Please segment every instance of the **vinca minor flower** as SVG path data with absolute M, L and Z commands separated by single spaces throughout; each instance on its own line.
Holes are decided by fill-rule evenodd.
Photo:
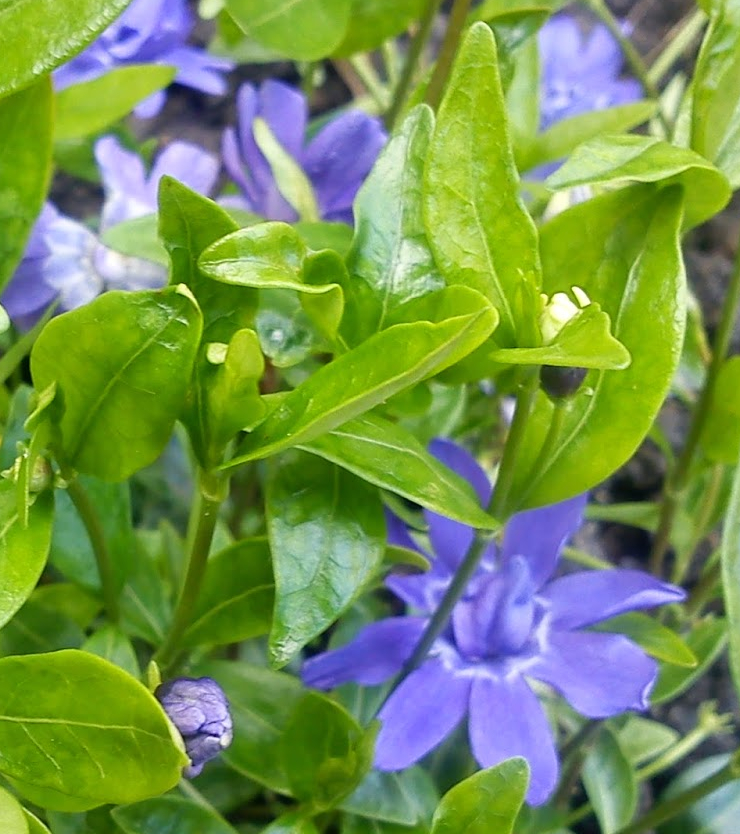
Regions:
M 234 67 L 233 62 L 212 56 L 203 50 L 186 44 L 195 24 L 195 19 L 186 0 L 133 0 L 123 13 L 91 44 L 81 53 L 55 71 L 54 76 L 55 86 L 59 89 L 100 77 L 113 68 L 133 64 L 161 64 L 176 67 L 175 81 L 180 84 L 207 93 L 220 95 L 226 93 L 226 82 L 223 75 Z M 166 96 L 165 91 L 158 91 L 148 97 L 135 108 L 136 115 L 144 118 L 156 115 L 163 106 Z
M 191 763 L 183 772 L 186 777 L 193 778 L 201 772 L 205 763 L 219 755 L 221 751 L 230 745 L 233 737 L 233 726 L 227 698 L 218 683 L 209 677 L 194 678 L 182 677 L 164 683 L 157 688 L 155 695 L 184 740 L 186 751 Z
M 326 220 L 353 223 L 352 203 L 359 188 L 370 171 L 387 137 L 378 119 L 357 110 L 345 112 L 328 123 L 306 144 L 305 137 L 308 115 L 307 101 L 302 93 L 279 81 L 267 80 L 258 90 L 250 84 L 243 84 L 237 95 L 238 126 L 225 130 L 222 147 L 224 166 L 241 191 L 241 207 L 269 219 L 291 222 L 298 219 L 298 214 L 281 193 L 270 165 L 255 140 L 254 123 L 256 118 L 262 118 L 282 148 L 303 170 L 313 188 L 321 217 Z
M 381 770 L 398 770 L 412 765 L 446 738 L 467 714 L 471 750 L 481 767 L 491 767 L 512 756 L 526 757 L 532 773 L 527 801 L 540 805 L 551 795 L 558 778 L 558 761 L 552 731 L 531 682 L 539 682 L 557 690 L 580 714 L 602 719 L 628 710 L 645 710 L 657 672 L 657 663 L 623 635 L 586 631 L 587 627 L 622 613 L 682 600 L 683 592 L 640 571 L 619 569 L 582 571 L 553 579 L 562 546 L 579 526 L 587 497 L 583 495 L 557 504 L 519 513 L 508 522 L 500 546 L 491 544 L 442 635 L 437 639 L 425 661 L 391 694 L 378 716 L 382 724 L 377 742 L 375 764 Z M 396 675 L 409 658 L 473 539 L 473 529 L 429 511 L 425 512 L 433 554 L 431 571 L 421 576 L 389 577 L 387 584 L 409 607 L 409 615 L 388 618 L 364 627 L 349 644 L 307 660 L 301 676 L 307 685 L 326 690 L 349 681 L 376 686 Z M 432 451 L 443 462 L 473 485 L 484 507 L 492 491 L 485 474 L 467 452 L 448 441 L 434 441 Z M 393 541 L 416 547 L 400 521 L 391 520 Z

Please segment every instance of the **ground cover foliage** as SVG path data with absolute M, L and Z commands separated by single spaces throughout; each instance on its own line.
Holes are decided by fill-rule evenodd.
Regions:
M 740 183 L 740 2 L 699 0 L 645 57 L 638 21 L 597 0 L 567 7 L 557 0 L 200 0 L 0 0 L 0 348 L 0 830 L 5 834 L 590 834 L 736 834 L 740 776 L 736 713 L 719 709 L 709 683 L 717 663 L 728 663 L 731 685 L 740 693 L 740 366 L 730 347 L 740 299 L 740 258 L 732 269 L 710 328 L 685 274 L 685 244 L 727 207 Z M 175 90 L 204 112 L 227 107 L 219 148 L 155 129 Z M 603 486 L 648 444 L 659 454 L 666 478 L 650 501 L 618 501 Z M 649 551 L 612 563 L 600 545 L 603 522 L 642 530 Z M 686 431 L 669 435 L 661 416 L 678 406 L 687 416 Z M 691 711 L 690 726 L 672 720 L 675 703 Z M 342 102 L 317 114 L 316 102 Z

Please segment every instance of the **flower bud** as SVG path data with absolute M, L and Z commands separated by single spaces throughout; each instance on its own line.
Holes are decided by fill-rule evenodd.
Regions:
M 556 293 L 550 298 L 543 294 L 542 299 L 544 305 L 539 317 L 539 323 L 544 345 L 548 345 L 552 343 L 566 324 L 578 314 L 580 310 L 588 306 L 591 302 L 588 296 L 581 288 L 574 286 L 571 291 L 577 302 L 577 306 L 566 293 L 560 292 Z
M 193 678 L 180 677 L 160 685 L 155 691 L 155 695 L 170 719 L 182 736 L 191 764 L 183 770 L 183 775 L 191 779 L 198 775 L 206 762 L 214 758 L 232 743 L 233 728 L 228 701 L 221 687 L 210 677 Z
M 586 368 L 578 367 L 561 367 L 549 365 L 543 365 L 540 370 L 540 386 L 551 399 L 560 399 L 573 396 L 580 388 L 588 372 Z

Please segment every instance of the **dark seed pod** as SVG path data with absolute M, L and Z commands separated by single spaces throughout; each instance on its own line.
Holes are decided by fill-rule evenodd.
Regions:
M 559 399 L 573 396 L 580 388 L 588 372 L 587 368 L 573 367 L 562 367 L 547 365 L 543 365 L 540 370 L 540 386 L 551 399 Z

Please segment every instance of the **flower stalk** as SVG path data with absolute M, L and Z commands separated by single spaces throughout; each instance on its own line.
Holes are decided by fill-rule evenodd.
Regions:
M 425 100 L 435 111 L 442 99 L 443 94 L 467 21 L 468 14 L 473 0 L 454 0 L 445 35 L 435 67 L 427 89 Z

